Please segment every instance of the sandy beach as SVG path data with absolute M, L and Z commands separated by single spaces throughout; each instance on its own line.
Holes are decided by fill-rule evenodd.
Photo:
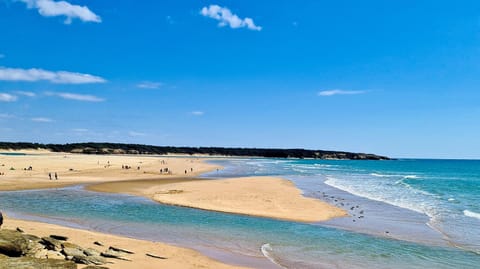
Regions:
M 0 190 L 4 191 L 61 187 L 80 184 L 86 184 L 89 190 L 104 192 L 124 193 L 147 197 L 161 203 L 224 212 L 304 222 L 316 222 L 346 215 L 346 212 L 319 200 L 304 197 L 299 189 L 291 182 L 285 179 L 269 177 L 256 177 L 213 180 L 196 178 L 199 174 L 221 168 L 205 163 L 202 159 L 193 157 L 178 157 L 110 155 L 88 155 L 64 154 L 39 151 L 29 151 L 27 155 L 0 155 Z M 49 224 L 11 219 L 7 217 L 4 227 L 14 229 L 19 226 L 27 232 L 41 236 L 53 233 L 69 236 L 73 242 L 84 247 L 93 247 L 93 242 L 98 240 L 129 249 L 137 253 L 131 257 L 138 268 L 238 268 L 217 262 L 195 251 L 169 245 L 74 229 Z M 131 268 L 131 263 L 120 261 L 108 267 L 115 268 Z M 145 252 L 168 257 L 168 260 L 156 260 L 145 256 Z M 56 172 L 59 179 L 53 178 Z
M 0 190 L 12 190 L 33 189 L 62 187 L 71 185 L 115 181 L 149 179 L 168 179 L 178 177 L 194 177 L 200 174 L 217 168 L 216 166 L 208 164 L 197 158 L 180 158 L 152 156 L 122 155 L 91 155 L 60 153 L 53 153 L 46 151 L 10 151 L 10 153 L 25 153 L 29 155 L 0 155 L 0 175 Z M 58 176 L 58 180 L 55 180 L 55 172 Z M 48 178 L 50 173 L 52 179 Z
M 146 241 L 82 230 L 69 228 L 61 226 L 37 222 L 12 219 L 8 219 L 2 227 L 2 229 L 15 229 L 19 227 L 27 233 L 36 235 L 41 237 L 53 234 L 67 236 L 69 241 L 79 245 L 84 248 L 92 248 L 99 251 L 103 251 L 110 246 L 114 246 L 135 252 L 127 257 L 133 261 L 113 260 L 109 260 L 113 263 L 106 264 L 107 267 L 113 269 L 119 269 L 142 268 L 146 269 L 167 268 L 222 268 L 226 269 L 243 268 L 247 267 L 233 266 L 218 262 L 203 255 L 196 251 L 157 242 Z M 165 259 L 158 259 L 147 256 L 146 253 L 151 254 L 167 258 Z M 94 244 L 95 241 L 99 241 L 105 244 L 105 248 Z M 80 269 L 86 266 L 79 266 Z

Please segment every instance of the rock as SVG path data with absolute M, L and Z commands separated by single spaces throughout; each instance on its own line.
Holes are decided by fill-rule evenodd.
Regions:
M 104 246 L 104 244 L 102 242 L 96 241 L 95 240 L 94 244 L 100 246 Z
M 17 269 L 37 269 L 39 268 L 44 269 L 76 269 L 77 265 L 70 261 L 51 259 L 40 259 L 28 257 L 22 257 L 16 258 L 3 259 L 0 265 L 0 269 L 14 268 Z
M 98 266 L 94 266 L 90 265 L 83 268 L 84 269 L 109 269 L 108 267 Z
M 129 254 L 134 254 L 134 252 L 124 249 L 112 246 L 110 246 L 109 249 L 120 252 L 123 252 Z
M 89 265 L 93 264 L 94 265 L 102 265 L 107 263 L 107 261 L 104 257 L 98 256 L 73 256 L 72 261 L 76 262 L 74 263 L 79 263 Z
M 0 253 L 12 257 L 18 257 L 28 252 L 31 248 L 31 241 L 21 233 L 13 230 L 0 230 Z
M 23 233 L 24 232 L 21 228 L 17 227 L 16 230 L 18 232 Z
M 58 240 L 63 241 L 67 241 L 68 239 L 68 237 L 59 235 L 51 235 L 48 237 Z
M 119 260 L 132 261 L 122 256 L 120 252 L 115 251 L 111 249 L 109 249 L 106 251 L 101 253 L 101 256 L 108 258 L 121 259 Z
M 86 248 L 88 249 L 84 249 L 84 253 L 88 256 L 100 256 L 100 252 L 96 250 L 91 248 Z
M 40 243 L 44 245 L 49 250 L 53 250 L 58 251 L 62 250 L 62 245 L 61 247 L 62 242 L 56 239 L 49 237 L 42 237 L 42 241 Z
M 166 259 L 168 258 L 164 257 L 152 254 L 146 253 L 146 256 L 159 259 Z
M 62 245 L 62 252 L 65 256 L 69 257 L 70 255 L 73 259 L 75 257 L 79 258 L 82 257 L 86 257 L 85 253 L 84 255 L 84 249 L 79 246 L 75 244 L 67 242 L 62 242 L 61 247 Z
M 0 260 L 4 259 L 8 259 L 10 257 L 6 256 L 8 255 L 0 254 Z

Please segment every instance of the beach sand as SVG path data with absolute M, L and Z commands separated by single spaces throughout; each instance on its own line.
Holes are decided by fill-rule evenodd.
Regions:
M 133 155 L 93 155 L 54 153 L 33 150 L 25 152 L 30 155 L 0 155 L 0 172 L 5 174 L 0 176 L 0 190 L 15 190 L 49 188 L 61 187 L 79 184 L 84 184 L 101 182 L 144 179 L 168 179 L 178 177 L 193 177 L 219 167 L 204 162 L 198 158 L 177 158 L 157 156 Z M 160 169 L 168 168 L 168 172 L 160 173 Z M 129 169 L 122 169 L 122 165 L 132 167 Z M 54 176 L 56 172 L 58 176 L 58 181 Z M 51 173 L 52 181 L 48 178 Z M 27 169 L 32 166 L 32 170 Z
M 200 174 L 220 168 L 204 162 L 202 158 L 188 157 L 176 157 L 133 155 L 89 155 L 54 153 L 42 151 L 29 151 L 27 155 L 0 155 L 0 191 L 63 187 L 80 184 L 86 184 L 88 189 L 96 191 L 122 193 L 144 196 L 162 203 L 225 212 L 305 222 L 323 221 L 331 218 L 345 216 L 347 212 L 319 200 L 304 197 L 299 189 L 291 182 L 284 179 L 268 177 L 259 177 L 211 180 L 194 178 Z M 39 235 L 60 234 L 71 237 L 71 241 L 84 247 L 91 247 L 95 240 L 108 242 L 108 244 L 133 250 L 136 254 L 132 256 L 136 268 L 238 268 L 217 262 L 195 251 L 159 243 L 138 240 L 36 222 L 7 219 L 4 226 L 8 228 L 22 227 L 26 232 Z M 133 268 L 130 262 L 118 261 L 109 268 Z M 168 257 L 168 260 L 158 260 L 144 256 L 146 252 Z M 160 173 L 160 169 L 168 168 L 170 173 Z M 53 178 L 55 171 L 58 175 L 58 181 Z M 131 169 L 122 169 L 122 165 L 131 167 Z M 49 180 L 49 172 L 52 176 L 53 180 Z
M 53 234 L 67 236 L 69 241 L 84 248 L 92 248 L 100 251 L 104 251 L 110 246 L 118 247 L 129 250 L 136 254 L 127 255 L 125 256 L 133 261 L 126 261 L 110 259 L 114 264 L 106 264 L 105 266 L 112 269 L 122 269 L 139 268 L 146 269 L 169 268 L 216 268 L 223 269 L 246 268 L 242 267 L 229 265 L 216 261 L 205 256 L 196 251 L 184 248 L 169 245 L 161 243 L 139 240 L 111 235 L 76 229 L 55 225 L 37 222 L 19 220 L 7 218 L 1 229 L 15 229 L 19 227 L 29 234 L 33 234 L 41 237 Z M 168 259 L 159 259 L 146 256 L 146 253 L 155 255 L 167 258 Z M 93 244 L 96 240 L 102 242 L 105 246 L 100 246 Z M 86 267 L 79 265 L 79 268 Z
M 301 192 L 291 181 L 279 178 L 269 177 L 249 177 L 245 178 L 219 179 L 211 180 L 207 179 L 199 180 L 193 180 L 186 178 L 179 178 L 171 182 L 159 181 L 152 180 L 115 182 L 91 185 L 86 188 L 90 190 L 108 192 L 117 192 L 145 196 L 161 203 L 224 212 L 303 222 L 313 222 L 324 221 L 336 217 L 346 216 L 347 212 L 317 199 L 304 197 Z

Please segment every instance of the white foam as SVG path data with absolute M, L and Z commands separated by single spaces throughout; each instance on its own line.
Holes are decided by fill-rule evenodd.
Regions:
M 434 214 L 429 212 L 429 210 L 426 210 L 427 205 L 422 202 L 409 201 L 409 199 L 401 199 L 401 197 L 397 197 L 397 199 L 394 199 L 394 195 L 388 196 L 383 196 L 387 194 L 387 191 L 378 189 L 377 191 L 370 189 L 370 191 L 366 191 L 363 189 L 356 188 L 350 184 L 344 184 L 339 180 L 335 178 L 331 177 L 327 177 L 327 179 L 324 183 L 331 186 L 336 188 L 350 193 L 357 196 L 363 197 L 368 199 L 382 202 L 414 211 L 420 213 L 425 214 L 431 218 L 432 218 Z
M 416 179 L 420 178 L 416 175 L 408 175 L 403 177 L 405 179 Z
M 285 269 L 287 268 L 278 263 L 272 255 L 271 252 L 273 252 L 273 250 L 270 244 L 268 243 L 264 243 L 261 247 L 260 249 L 263 255 L 269 260 L 273 263 L 277 265 L 282 268 L 286 268 Z
M 475 218 L 480 220 L 480 213 L 473 212 L 468 210 L 464 210 L 463 212 L 465 216 L 472 217 L 470 218 Z

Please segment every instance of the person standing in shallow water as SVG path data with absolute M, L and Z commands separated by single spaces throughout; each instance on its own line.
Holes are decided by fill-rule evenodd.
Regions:
M 50 172 L 48 175 L 50 180 L 52 180 L 52 177 Z
M 58 180 L 58 176 L 56 171 L 54 175 L 55 176 L 55 180 Z

